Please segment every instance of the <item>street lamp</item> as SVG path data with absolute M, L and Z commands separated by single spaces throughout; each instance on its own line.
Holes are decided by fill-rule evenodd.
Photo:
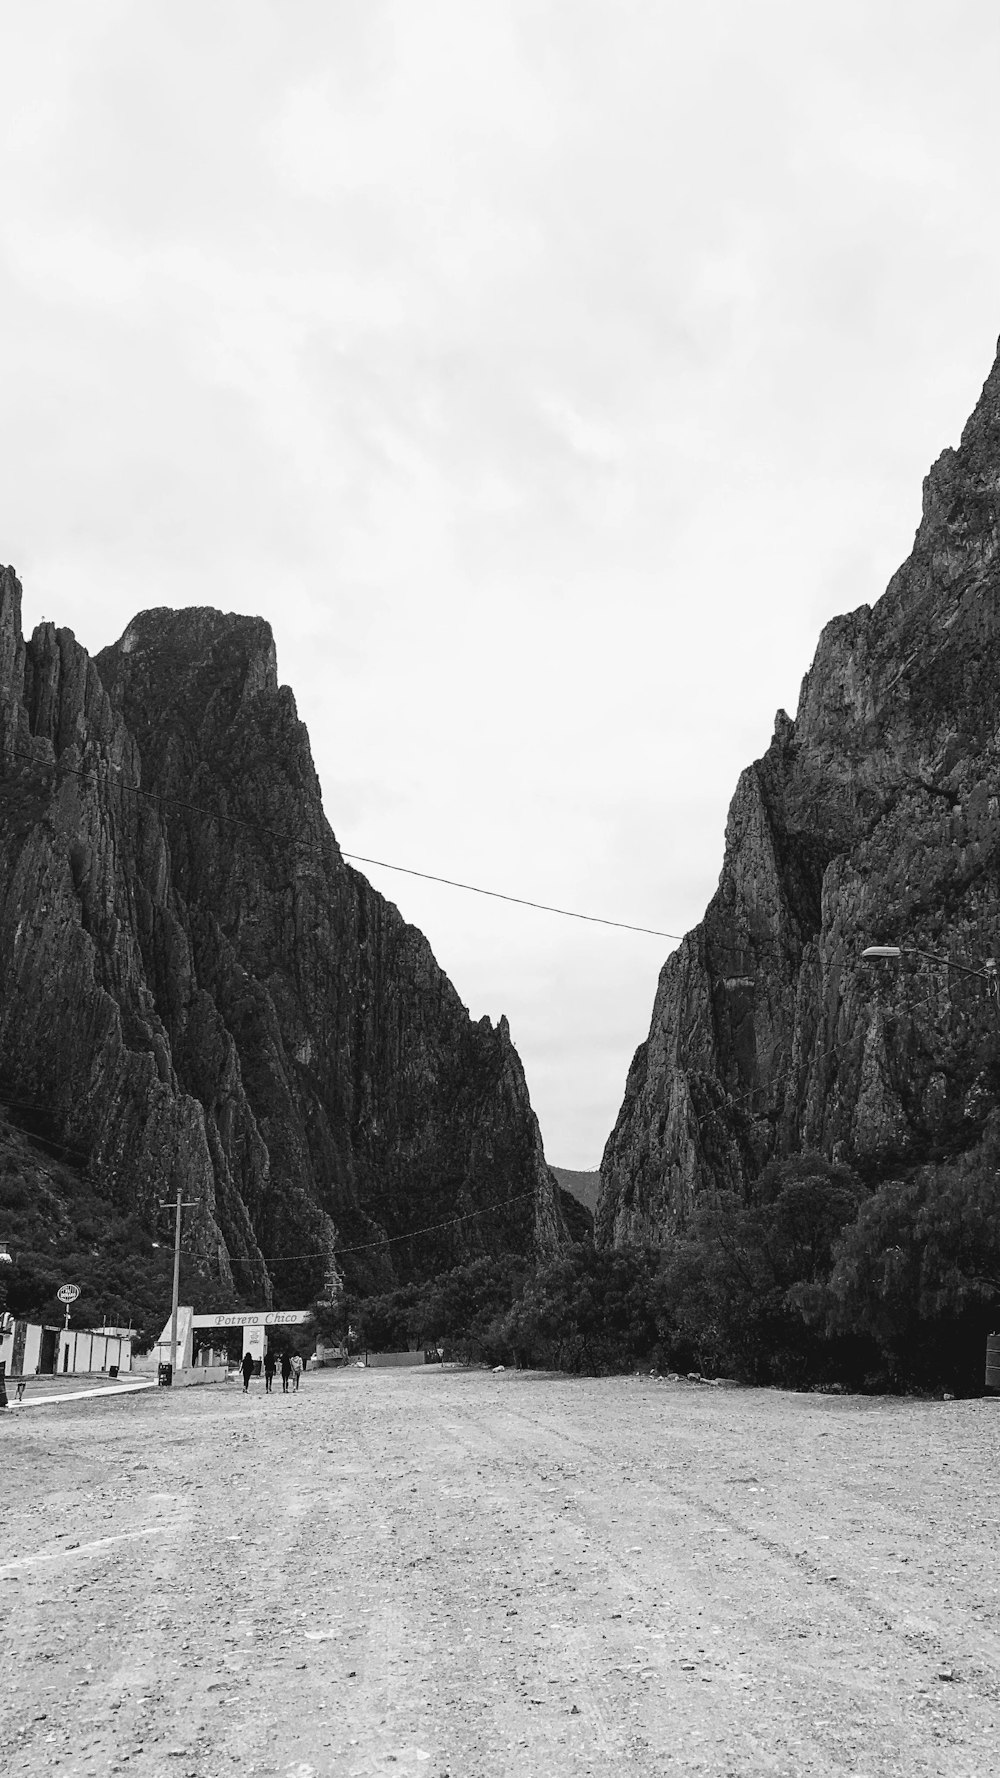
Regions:
M 866 948 L 862 953 L 862 960 L 899 959 L 904 956 L 913 955 L 936 962 L 970 975 L 986 983 L 989 997 L 1000 1011 L 1000 977 L 996 959 L 991 957 L 984 960 L 983 968 L 975 968 L 948 957 L 911 946 L 874 945 Z

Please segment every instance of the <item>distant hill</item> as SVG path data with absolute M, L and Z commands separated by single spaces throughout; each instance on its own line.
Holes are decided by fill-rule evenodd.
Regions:
M 593 1216 L 596 1212 L 601 1176 L 599 1171 L 579 1171 L 556 1167 L 550 1167 L 561 1187 L 567 1191 L 588 1209 Z

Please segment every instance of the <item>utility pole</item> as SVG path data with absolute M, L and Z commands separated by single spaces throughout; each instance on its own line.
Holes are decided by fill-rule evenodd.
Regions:
M 197 1200 L 186 1201 L 182 1200 L 182 1187 L 178 1185 L 175 1205 L 171 1206 L 170 1201 L 159 1200 L 162 1208 L 175 1208 L 175 1230 L 172 1299 L 170 1380 L 173 1385 L 176 1372 L 176 1357 L 178 1330 L 178 1314 L 182 1209 L 188 1207 L 197 1207 Z

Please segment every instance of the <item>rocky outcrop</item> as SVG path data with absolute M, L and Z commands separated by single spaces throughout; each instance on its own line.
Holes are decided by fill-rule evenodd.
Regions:
M 144 612 L 113 647 L 91 660 L 69 631 L 42 624 L 26 645 L 20 630 L 20 587 L 11 569 L 0 572 L 0 1089 L 45 1112 L 50 1130 L 75 1150 L 110 1197 L 145 1214 L 179 1185 L 194 1203 L 189 1238 L 209 1272 L 253 1301 L 304 1301 L 337 1275 L 359 1287 L 391 1285 L 485 1251 L 530 1254 L 567 1238 L 563 1214 L 506 1022 L 472 1021 L 423 938 L 344 861 L 324 816 L 308 740 L 289 689 L 279 685 L 272 637 L 266 622 L 204 610 Z
M 716 1187 L 743 1189 L 768 1160 L 811 1148 L 852 1162 L 873 1180 L 909 1164 L 973 1145 L 1000 1087 L 1000 1014 L 984 981 L 916 956 L 880 963 L 861 962 L 861 951 L 875 943 L 912 947 L 979 968 L 1000 951 L 1000 358 L 955 451 L 945 450 L 924 482 L 923 514 L 911 555 L 878 603 L 835 620 L 824 630 L 793 721 L 780 711 L 769 751 L 744 772 L 731 805 L 720 884 L 701 925 L 688 935 L 661 971 L 648 1039 L 635 1054 L 618 1119 L 603 1156 L 598 1235 L 605 1242 L 661 1238 L 682 1221 L 697 1193 Z
M 600 1188 L 601 1177 L 599 1171 L 584 1171 L 553 1167 L 552 1170 L 561 1188 L 568 1193 L 593 1217 L 597 1204 Z

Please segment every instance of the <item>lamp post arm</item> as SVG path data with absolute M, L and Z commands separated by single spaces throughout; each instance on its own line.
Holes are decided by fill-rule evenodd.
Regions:
M 918 947 L 904 946 L 875 945 L 866 948 L 862 953 L 862 960 L 897 959 L 907 955 L 914 955 L 966 974 L 985 983 L 988 997 L 1000 1018 L 1000 975 L 995 957 L 987 958 L 982 970 L 937 953 L 931 953 Z
M 929 953 L 916 947 L 900 947 L 901 955 L 917 955 L 929 960 L 940 963 L 988 982 L 992 982 L 994 978 L 990 973 L 972 967 L 935 953 Z

